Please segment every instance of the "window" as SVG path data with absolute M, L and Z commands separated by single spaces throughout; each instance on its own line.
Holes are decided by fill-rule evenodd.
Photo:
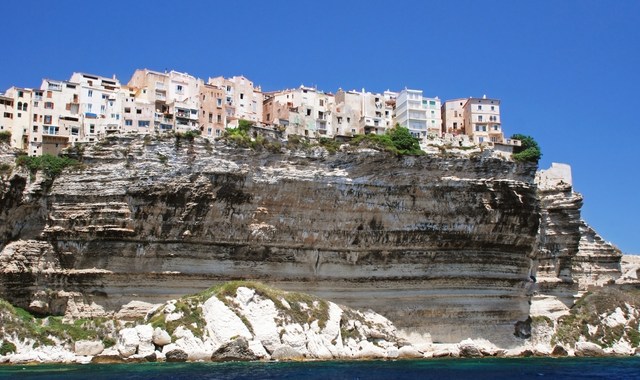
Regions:
M 101 105 L 100 109 L 100 113 L 103 114 L 104 114 L 106 110 L 106 106 L 105 105 Z
M 18 97 L 21 98 L 25 95 L 24 94 L 23 91 L 18 91 Z
M 90 124 L 89 128 L 89 132 L 90 134 L 94 134 L 95 132 L 95 126 L 94 124 Z
M 142 109 L 136 109 L 136 114 L 142 114 Z
M 131 108 L 127 107 L 125 107 L 124 110 L 125 113 L 129 113 L 131 112 Z
M 478 110 L 482 110 L 482 105 L 478 105 L 478 109 L 477 107 Z
M 44 123 L 47 124 L 51 124 L 52 122 L 52 116 L 50 115 L 45 115 L 44 118 Z
M 125 119 L 125 126 L 132 126 L 133 124 L 131 119 Z
M 341 117 L 337 117 L 337 121 L 338 123 L 342 123 L 343 118 Z
M 216 100 L 218 108 L 219 107 L 223 106 L 222 105 L 222 100 L 221 98 L 217 98 Z
M 218 114 L 217 117 L 217 123 L 221 123 L 222 122 L 222 118 L 220 114 Z
M 478 121 L 482 121 L 483 119 L 482 115 L 478 115 Z
M 213 115 L 214 114 L 210 113 L 208 115 L 208 122 L 209 122 L 211 123 L 213 119 Z
M 176 92 L 180 94 L 184 93 L 183 92 L 183 86 L 181 85 L 176 85 Z
M 45 109 L 53 109 L 54 107 L 54 103 L 52 102 L 45 102 Z
M 33 116 L 33 122 L 37 122 L 38 118 L 38 116 L 39 115 L 35 114 Z
M 319 100 L 319 105 L 322 106 L 324 106 L 324 100 L 322 99 Z
M 35 125 L 33 127 L 33 132 L 38 132 L 38 127 L 39 126 Z
M 77 127 L 72 127 L 71 130 L 71 135 L 74 136 L 78 136 L 79 134 L 79 128 Z
M 149 127 L 150 123 L 150 121 L 144 120 L 139 120 L 138 123 L 138 127 Z
M 51 98 L 52 96 L 52 91 L 47 91 L 47 98 Z
M 306 115 L 309 116 L 311 116 L 311 109 L 307 109 L 306 111 Z
M 91 112 L 92 110 L 92 104 L 87 104 L 86 106 L 87 112 Z
M 494 112 L 495 108 L 492 104 L 491 109 L 492 112 L 493 110 Z
M 93 95 L 93 90 L 89 89 L 87 93 L 88 97 L 92 97 Z
M 244 94 L 242 93 L 240 93 L 240 99 L 243 100 L 244 98 Z
M 103 100 L 109 99 L 108 98 L 107 94 L 102 94 L 101 97 Z

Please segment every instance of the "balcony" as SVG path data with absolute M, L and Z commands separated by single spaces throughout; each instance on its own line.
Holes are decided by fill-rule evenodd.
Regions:
M 166 101 L 166 94 L 164 94 L 160 92 L 156 92 L 155 95 L 156 99 L 162 101 Z

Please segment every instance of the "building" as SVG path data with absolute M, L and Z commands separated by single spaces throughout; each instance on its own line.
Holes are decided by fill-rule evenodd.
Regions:
M 147 120 L 140 120 L 142 124 L 137 126 L 139 130 L 147 127 L 157 132 L 198 130 L 198 99 L 201 81 L 188 74 L 175 71 L 163 73 L 146 69 L 140 69 L 135 71 L 127 86 L 135 89 L 139 104 L 152 104 L 154 109 L 153 122 L 149 121 L 149 125 L 146 125 Z
M 214 85 L 208 84 L 202 84 L 200 88 L 199 105 L 200 111 L 198 119 L 199 126 L 204 136 L 218 137 L 223 135 L 225 128 L 226 115 L 225 104 L 226 91 Z
M 487 98 L 484 96 L 481 98 L 468 98 L 463 108 L 464 114 L 464 123 L 465 133 L 477 144 L 481 144 L 485 142 L 500 143 L 504 143 L 504 137 L 501 126 L 500 111 L 500 100 Z
M 440 136 L 442 127 L 441 112 L 441 106 L 439 98 L 431 98 L 423 97 L 422 90 L 405 89 L 399 92 L 396 101 L 395 116 L 395 122 L 409 129 L 413 136 L 423 140 L 430 136 Z
M 304 136 L 310 138 L 331 137 L 335 134 L 332 125 L 333 118 L 332 113 L 335 103 L 334 95 L 322 92 L 310 87 L 300 86 L 299 88 L 286 90 L 267 94 L 263 112 L 266 116 L 267 123 L 284 128 L 286 133 L 296 135 Z
M 69 82 L 78 83 L 80 107 L 80 111 L 83 116 L 83 141 L 95 141 L 109 134 L 118 133 L 122 131 L 122 113 L 124 97 L 119 81 L 114 76 L 109 78 L 91 74 L 81 73 L 73 73 Z
M 455 135 L 465 134 L 465 129 L 464 106 L 467 102 L 467 98 L 460 98 L 445 101 L 441 108 L 443 132 Z
M 209 78 L 207 84 L 218 88 L 224 91 L 225 95 L 223 102 L 225 112 L 224 123 L 225 127 L 238 127 L 238 120 L 245 120 L 250 121 L 256 124 L 261 124 L 263 121 L 263 104 L 265 99 L 260 87 L 255 87 L 252 81 L 243 76 L 236 76 L 229 78 L 220 77 Z

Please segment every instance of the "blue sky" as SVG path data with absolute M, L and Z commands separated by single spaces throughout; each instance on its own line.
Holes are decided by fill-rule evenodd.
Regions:
M 358 1 L 354 0 L 294 1 L 47 1 L 3 1 L 0 17 L 3 33 L 3 50 L 0 62 L 0 91 L 12 86 L 38 87 L 42 78 L 68 79 L 74 70 L 117 77 L 125 84 L 136 68 L 173 69 L 200 77 L 246 75 L 266 91 L 309 84 L 333 93 L 339 88 L 378 91 L 415 88 L 442 99 L 488 95 L 502 100 L 502 120 L 506 134 L 522 133 L 534 136 L 543 149 L 542 169 L 557 161 L 573 166 L 574 188 L 585 196 L 582 217 L 606 239 L 618 245 L 624 252 L 640 254 L 640 218 L 638 153 L 640 142 L 638 134 L 640 95 L 640 1 L 490 1 Z

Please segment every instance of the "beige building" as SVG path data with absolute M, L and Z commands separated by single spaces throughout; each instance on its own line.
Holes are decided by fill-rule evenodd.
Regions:
M 200 112 L 198 122 L 203 136 L 216 137 L 224 135 L 226 115 L 225 104 L 226 91 L 214 85 L 206 84 L 202 84 L 200 87 L 200 93 L 199 104 Z
M 264 104 L 264 113 L 267 117 L 267 123 L 285 128 L 286 134 L 305 136 L 309 138 L 331 137 L 335 134 L 332 125 L 333 118 L 332 111 L 334 108 L 335 100 L 332 94 L 325 93 L 314 88 L 301 86 L 301 87 L 268 94 Z
M 207 84 L 218 88 L 224 91 L 225 95 L 223 102 L 225 109 L 225 126 L 234 128 L 238 126 L 238 120 L 247 120 L 260 125 L 263 121 L 263 104 L 265 99 L 260 87 L 256 87 L 253 82 L 243 76 L 236 76 L 229 78 L 221 77 L 209 78 Z
M 361 93 L 356 91 L 345 91 L 341 89 L 335 93 L 335 104 L 334 111 L 332 114 L 332 123 L 334 135 L 339 136 L 351 136 L 364 133 L 364 127 L 361 123 L 363 105 Z
M 477 145 L 485 142 L 500 143 L 504 143 L 504 138 L 501 126 L 500 111 L 500 100 L 494 99 L 490 99 L 485 97 L 481 98 L 468 98 L 464 106 L 464 122 L 465 132 Z
M 140 69 L 135 71 L 127 86 L 136 89 L 136 97 L 140 104 L 152 104 L 154 108 L 153 120 L 148 127 L 158 132 L 166 132 L 174 130 L 180 132 L 199 129 L 198 122 L 198 102 L 199 90 L 201 81 L 188 74 L 175 71 L 163 73 L 146 69 Z M 145 120 L 138 126 L 139 130 L 145 127 Z
M 468 100 L 465 98 L 459 98 L 445 101 L 441 108 L 443 131 L 445 133 L 449 133 L 454 135 L 465 134 L 465 129 L 464 106 Z
M 12 134 L 9 142 L 11 146 L 16 147 L 21 147 L 22 137 L 16 137 L 13 131 L 13 121 L 15 114 L 15 106 L 13 97 L 10 97 L 0 93 L 0 132 L 8 132 Z

